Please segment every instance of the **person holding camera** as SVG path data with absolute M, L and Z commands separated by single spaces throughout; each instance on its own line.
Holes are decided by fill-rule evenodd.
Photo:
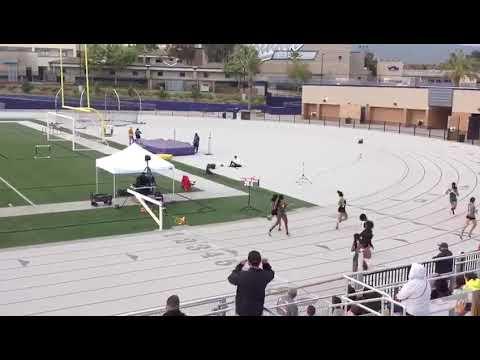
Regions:
M 237 265 L 228 278 L 229 282 L 237 287 L 235 303 L 237 316 L 261 316 L 263 312 L 266 286 L 274 279 L 274 272 L 267 259 L 262 259 L 260 253 L 254 250 L 248 254 L 248 259 L 242 261 Z M 248 261 L 249 270 L 242 270 Z

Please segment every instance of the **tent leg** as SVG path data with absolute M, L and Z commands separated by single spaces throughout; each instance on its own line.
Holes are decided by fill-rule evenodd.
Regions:
M 116 178 L 114 174 L 113 176 L 113 197 L 115 200 L 116 196 Z
M 98 168 L 96 168 L 96 192 L 98 195 Z
M 173 170 L 172 183 L 172 200 L 175 194 L 175 170 Z

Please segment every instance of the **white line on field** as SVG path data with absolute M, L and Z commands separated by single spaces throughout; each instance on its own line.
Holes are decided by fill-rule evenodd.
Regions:
M 4 179 L 0 176 L 0 180 L 1 180 L 9 187 L 13 190 L 26 201 L 30 204 L 30 205 L 35 206 L 35 204 L 25 196 L 21 193 L 14 187 Z

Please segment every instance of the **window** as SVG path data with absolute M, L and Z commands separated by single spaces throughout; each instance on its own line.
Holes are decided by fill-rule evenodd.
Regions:
M 157 76 L 161 77 L 162 75 L 163 77 L 163 71 L 158 71 L 157 74 Z
M 162 59 L 158 59 L 158 58 L 154 61 L 157 63 L 162 63 Z
M 146 57 L 145 59 L 145 63 L 148 64 L 152 63 L 151 62 L 151 58 L 150 57 Z
M 226 72 L 225 77 L 226 78 L 230 78 L 230 74 L 227 74 Z
M 132 75 L 135 76 L 139 75 L 138 74 L 138 72 L 136 71 L 132 71 Z
M 111 70 L 113 71 L 110 71 L 110 75 L 115 75 L 115 71 Z
M 204 72 L 203 75 L 204 78 L 208 78 L 209 76 L 210 75 L 206 72 Z
M 338 56 L 338 59 L 340 63 L 342 60 L 342 56 Z
M 180 77 L 185 77 L 185 72 L 181 72 L 179 73 Z

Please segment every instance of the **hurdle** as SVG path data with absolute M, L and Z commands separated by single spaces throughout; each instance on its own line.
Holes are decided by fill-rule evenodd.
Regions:
M 136 191 L 127 188 L 127 192 L 135 197 L 136 199 L 152 218 L 159 227 L 159 231 L 163 231 L 163 213 L 164 207 L 162 202 L 142 194 Z M 158 206 L 158 217 L 154 213 L 150 207 L 145 203 L 148 202 Z
M 51 157 L 51 145 L 35 145 L 35 148 L 34 159 L 50 159 Z M 41 149 L 44 148 L 48 149 L 48 155 L 44 156 L 40 155 L 40 153 L 39 149 Z

